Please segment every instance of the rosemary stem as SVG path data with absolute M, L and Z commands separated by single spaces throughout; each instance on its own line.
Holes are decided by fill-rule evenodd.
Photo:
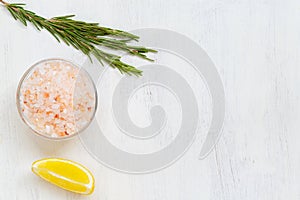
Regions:
M 2 0 L 0 0 L 1 3 L 5 5 L 9 4 L 8 3 Z
M 71 46 L 80 51 L 91 59 L 91 55 L 94 55 L 101 64 L 104 62 L 113 68 L 117 69 L 122 73 L 133 75 L 140 76 L 142 72 L 134 67 L 121 61 L 121 56 L 116 55 L 100 50 L 99 46 L 106 47 L 113 50 L 118 50 L 129 53 L 134 56 L 151 61 L 146 54 L 150 52 L 156 52 L 155 50 L 144 47 L 134 46 L 129 45 L 128 43 L 133 40 L 138 40 L 138 36 L 132 34 L 124 31 L 101 26 L 97 23 L 91 23 L 73 19 L 74 15 L 59 16 L 48 19 L 38 15 L 31 11 L 24 8 L 26 4 L 16 3 L 9 4 L 3 0 L 0 0 L 0 3 L 3 4 L 10 13 L 14 19 L 19 21 L 26 26 L 30 23 L 39 31 L 43 29 L 47 31 L 59 42 L 63 42 L 69 46 Z

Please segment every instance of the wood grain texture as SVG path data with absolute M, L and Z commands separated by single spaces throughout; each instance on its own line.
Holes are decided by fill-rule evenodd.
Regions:
M 25 28 L 19 23 L 14 21 L 3 8 L 0 8 L 0 27 L 1 33 L 0 45 L 1 65 L 0 82 L 0 188 L 0 199 L 61 200 L 86 199 L 109 200 L 196 200 L 200 199 L 223 200 L 284 199 L 295 200 L 300 199 L 300 147 L 299 143 L 300 99 L 300 57 L 300 2 L 296 0 L 159 0 L 112 0 L 108 1 L 96 0 L 77 1 L 67 0 L 63 1 L 53 0 L 51 1 L 24 1 L 28 8 L 48 17 L 56 15 L 76 13 L 79 19 L 94 21 L 99 21 L 103 24 L 127 30 L 149 27 L 170 29 L 186 35 L 203 47 L 215 63 L 224 83 L 227 100 L 226 104 L 227 110 L 224 132 L 215 150 L 204 160 L 197 159 L 202 138 L 198 137 L 192 147 L 180 160 L 170 167 L 157 173 L 142 175 L 131 175 L 119 173 L 96 162 L 85 150 L 77 139 L 61 143 L 50 143 L 39 138 L 34 137 L 18 116 L 15 104 L 15 95 L 18 82 L 25 70 L 36 61 L 51 57 L 59 57 L 71 60 L 77 63 L 83 63 L 85 59 L 79 52 L 58 43 L 45 32 L 39 33 L 31 27 Z M 37 159 L 51 156 L 65 157 L 84 164 L 92 170 L 96 178 L 96 189 L 92 196 L 87 197 L 69 193 L 46 183 L 33 175 L 30 170 L 31 163 Z

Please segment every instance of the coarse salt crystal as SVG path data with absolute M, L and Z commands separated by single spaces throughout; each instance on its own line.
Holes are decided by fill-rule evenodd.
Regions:
M 52 107 L 52 109 L 56 110 L 61 106 L 58 104 L 53 104 Z
M 21 84 L 19 94 L 19 100 L 20 108 L 22 111 L 23 118 L 31 128 L 40 134 L 50 137 L 62 137 L 72 135 L 83 129 L 92 120 L 94 112 L 89 111 L 95 111 L 96 99 L 94 86 L 88 74 L 84 71 L 66 61 L 60 60 L 49 60 L 37 64 L 26 76 L 26 77 Z
M 51 129 L 51 127 L 47 125 L 45 127 L 45 131 L 48 133 L 50 133 Z

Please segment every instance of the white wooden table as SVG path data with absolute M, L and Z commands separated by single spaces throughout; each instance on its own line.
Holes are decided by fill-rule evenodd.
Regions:
M 49 199 L 146 200 L 195 200 L 202 199 L 221 200 L 285 199 L 294 200 L 300 199 L 300 147 L 299 143 L 300 99 L 300 61 L 299 57 L 300 47 L 300 2 L 296 0 L 174 0 L 111 0 L 107 1 L 99 0 L 74 1 L 70 0 L 34 1 L 23 0 L 28 4 L 27 8 L 47 17 L 76 13 L 78 19 L 100 22 L 104 25 L 127 30 L 149 27 L 170 29 L 186 35 L 203 47 L 214 62 L 224 82 L 227 112 L 223 134 L 214 151 L 205 160 L 198 160 L 200 138 L 197 138 L 194 144 L 182 158 L 170 167 L 158 172 L 144 175 L 133 175 L 117 172 L 98 163 L 86 152 L 78 139 L 60 143 L 50 143 L 34 136 L 20 120 L 15 104 L 15 95 L 18 82 L 25 70 L 35 62 L 45 58 L 60 57 L 82 64 L 86 58 L 78 52 L 58 43 L 46 32 L 39 33 L 32 27 L 24 28 L 19 22 L 15 22 L 4 9 L 0 7 L 0 64 L 1 68 L 0 83 L 0 199 L 44 200 Z M 31 163 L 38 159 L 52 156 L 63 157 L 83 163 L 94 172 L 96 180 L 96 189 L 93 195 L 87 197 L 69 193 L 47 183 L 32 174 L 30 170 Z

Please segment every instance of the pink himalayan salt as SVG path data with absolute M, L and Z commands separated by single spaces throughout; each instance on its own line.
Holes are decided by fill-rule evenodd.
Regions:
M 87 127 L 93 118 L 96 105 L 96 94 L 94 86 L 88 74 L 71 63 L 63 60 L 48 60 L 39 63 L 30 70 L 21 84 L 19 90 L 19 108 L 25 122 L 36 132 L 47 137 L 66 137 L 74 134 L 82 130 Z

